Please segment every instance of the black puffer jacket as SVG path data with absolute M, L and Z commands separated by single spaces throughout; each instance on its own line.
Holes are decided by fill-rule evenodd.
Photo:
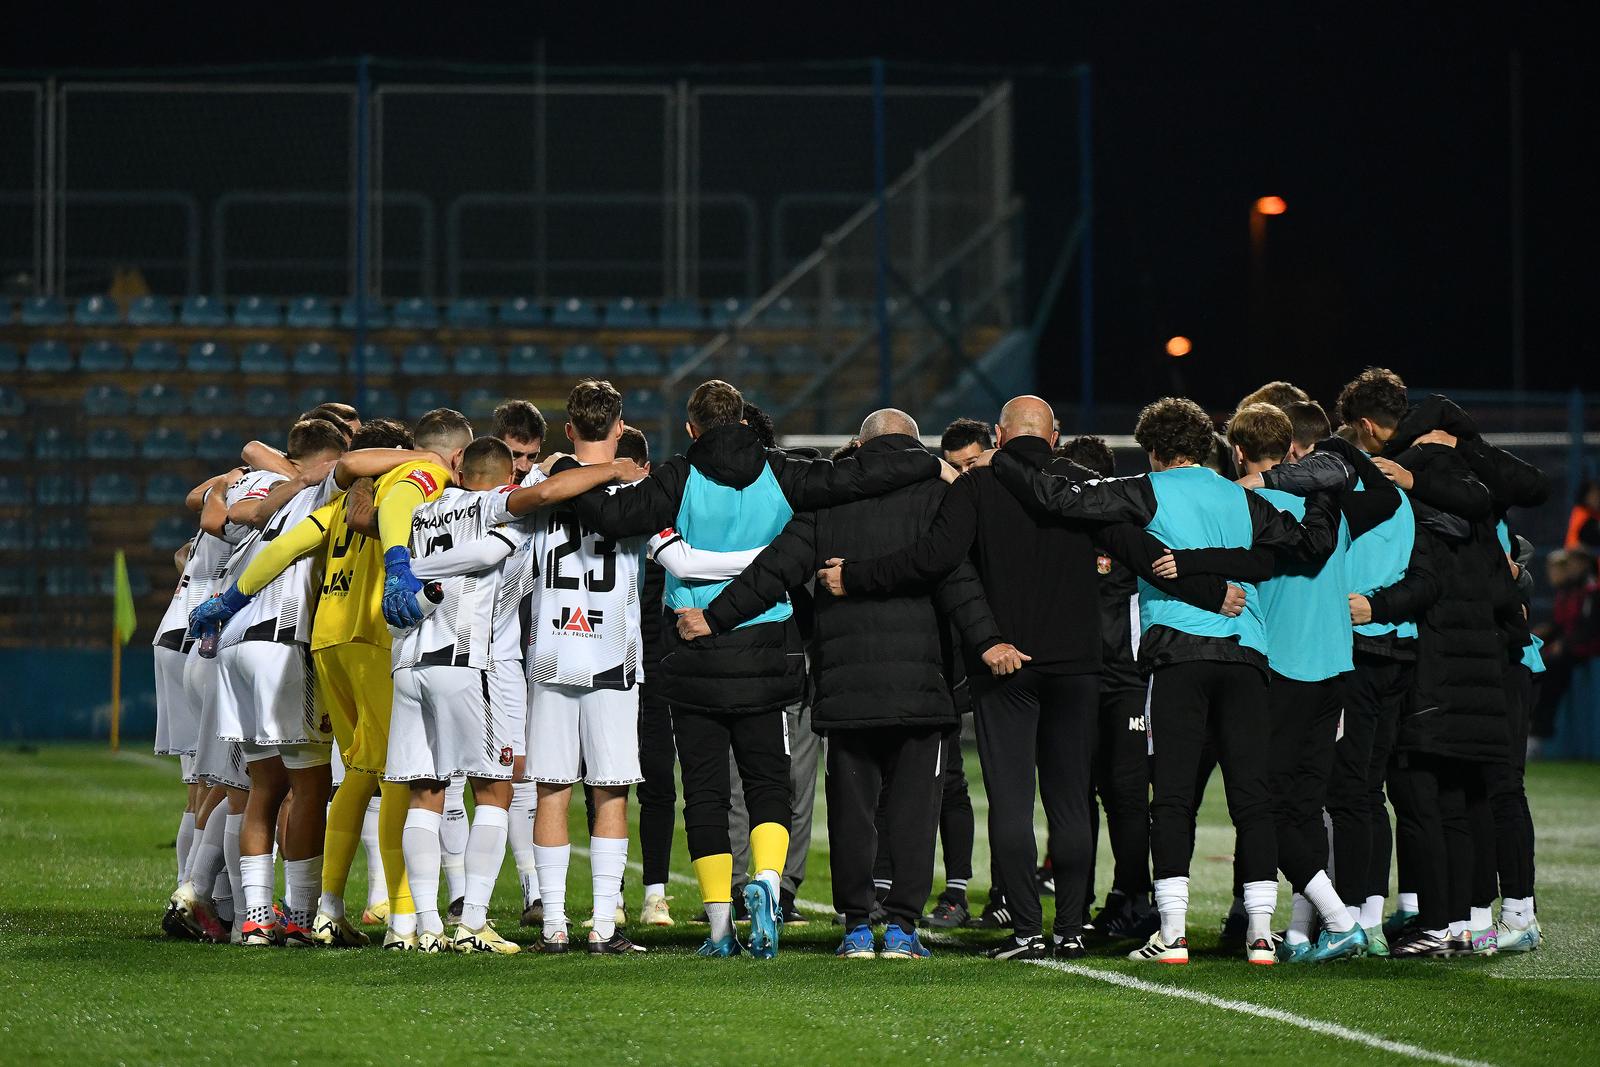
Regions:
M 736 489 L 748 488 L 770 466 L 788 504 L 797 513 L 847 502 L 938 477 L 939 462 L 920 447 L 886 455 L 870 472 L 852 458 L 836 463 L 803 460 L 762 446 L 749 427 L 736 423 L 707 430 L 690 447 L 686 456 L 675 456 L 654 467 L 648 478 L 612 493 L 592 492 L 575 502 L 583 525 L 617 538 L 652 534 L 677 525 L 691 468 L 715 482 Z M 800 634 L 795 618 L 752 626 L 686 643 L 678 637 L 674 620 L 663 613 L 662 658 L 658 674 L 666 700 L 674 706 L 711 712 L 754 713 L 786 707 L 800 700 L 805 672 Z
M 978 653 L 1001 640 L 972 564 L 965 562 L 941 579 L 889 595 L 818 598 L 811 666 L 816 687 L 812 723 L 817 733 L 877 727 L 948 727 L 958 721 L 946 680 L 944 636 L 947 620 L 954 622 L 965 644 Z M 766 609 L 833 557 L 860 558 L 888 554 L 915 543 L 936 517 L 947 489 L 936 479 L 911 485 L 878 497 L 797 515 L 750 567 L 723 590 L 706 611 L 706 620 L 716 636 Z M 914 437 L 890 434 L 868 440 L 852 458 L 869 470 L 909 449 L 921 447 Z

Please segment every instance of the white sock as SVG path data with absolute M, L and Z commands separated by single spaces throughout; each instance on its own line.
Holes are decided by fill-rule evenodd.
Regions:
M 665 897 L 665 893 L 666 887 L 664 883 L 652 883 L 644 886 L 644 893 L 646 898 L 657 896 Z
M 1366 898 L 1361 907 L 1360 920 L 1362 926 L 1369 929 L 1381 926 L 1383 919 L 1383 910 L 1385 903 L 1385 896 L 1374 895 Z
M 461 923 L 470 930 L 481 930 L 486 922 L 487 909 L 506 849 L 509 815 L 507 809 L 479 803 L 475 808 L 464 855 L 464 900 Z
M 1308 943 L 1315 913 L 1311 903 L 1303 894 L 1295 893 L 1292 897 L 1291 919 L 1284 938 L 1287 944 L 1294 945 Z
M 464 852 L 451 852 L 443 849 L 443 842 L 441 837 L 441 865 L 448 893 L 448 901 L 453 904 L 455 900 L 464 897 L 466 880 Z
M 512 802 L 508 811 L 507 843 L 512 853 L 518 874 L 525 909 L 540 898 L 536 860 L 532 836 L 537 804 L 537 788 L 534 782 L 521 782 L 514 785 Z
M 402 837 L 403 851 L 409 885 L 415 906 L 417 926 L 424 932 L 443 933 L 443 927 L 438 908 L 441 847 L 439 837 L 442 816 L 425 808 L 412 807 L 408 810 Z
M 1485 930 L 1493 924 L 1491 908 L 1487 906 L 1481 907 L 1471 907 L 1470 930 Z
M 447 883 L 450 903 L 464 896 L 465 889 L 464 854 L 467 844 L 469 830 L 464 795 L 466 782 L 464 777 L 452 777 L 445 788 L 443 819 L 440 829 L 440 840 L 443 868 Z
M 1449 935 L 1453 937 L 1465 934 L 1470 931 L 1470 920 L 1456 920 L 1449 924 L 1448 931 Z
M 1154 884 L 1155 901 L 1160 917 L 1160 933 L 1163 941 L 1170 945 L 1178 939 L 1186 936 L 1186 916 L 1189 898 L 1189 877 L 1171 877 L 1156 880 Z
M 1244 883 L 1243 903 L 1248 919 L 1246 939 L 1252 943 L 1257 940 L 1271 938 L 1271 923 L 1276 904 L 1278 886 L 1275 879 Z
M 1503 898 L 1501 908 L 1501 920 L 1514 930 L 1523 930 L 1528 928 L 1531 924 L 1534 914 L 1533 897 L 1526 898 Z
M 608 940 L 615 934 L 615 916 L 621 893 L 621 883 L 627 863 L 628 837 L 618 839 L 594 837 L 590 841 L 593 896 L 593 930 L 600 940 Z
M 730 902 L 721 902 L 717 903 L 707 903 L 705 906 L 710 928 L 709 933 L 711 941 L 721 941 L 733 935 L 733 928 Z
M 778 900 L 780 892 L 780 885 L 781 873 L 773 870 L 764 870 L 756 873 L 756 879 L 767 885 L 774 901 Z
M 402 937 L 416 933 L 418 929 L 418 916 L 416 912 L 406 913 L 391 913 L 388 920 L 388 929 L 395 934 Z
M 1420 911 L 1419 901 L 1417 893 L 1400 892 L 1398 895 L 1398 910 L 1415 914 Z
M 543 934 L 548 938 L 564 932 L 566 928 L 565 902 L 566 880 L 570 859 L 570 844 L 555 846 L 540 846 L 535 843 L 536 865 L 540 894 L 544 904 Z
M 190 856 L 196 829 L 196 813 L 186 810 L 181 817 L 175 845 L 175 852 L 177 867 L 177 885 L 181 886 L 187 879 Z
M 1328 875 L 1325 871 L 1319 871 L 1306 885 L 1304 894 L 1322 917 L 1323 922 L 1326 927 L 1336 933 L 1348 932 L 1353 926 L 1349 913 Z
M 273 909 L 274 869 L 271 853 L 256 855 L 241 855 L 240 862 L 241 879 L 244 895 L 246 920 L 265 926 L 275 922 Z
M 197 839 L 192 849 L 186 881 L 197 896 L 203 898 L 209 897 L 219 874 L 224 869 L 223 840 L 227 816 L 213 812 L 204 830 L 196 835 Z
M 285 909 L 288 920 L 309 930 L 320 893 L 323 859 L 321 854 L 304 859 L 285 861 Z
M 361 832 L 361 840 L 367 861 L 368 908 L 387 901 L 387 891 L 378 832 L 380 796 L 376 794 L 370 800 L 364 816 Z
M 331 893 L 322 893 L 318 903 L 318 912 L 336 920 L 343 919 L 345 915 L 345 905 L 342 895 Z
M 231 925 L 234 915 L 234 910 L 231 880 L 225 868 L 218 872 L 211 891 L 212 903 L 220 921 L 225 925 Z
M 248 910 L 243 888 L 240 846 L 240 834 L 243 817 L 243 813 L 235 814 L 229 812 L 224 821 L 224 859 L 232 890 L 231 895 L 236 913 L 243 914 Z

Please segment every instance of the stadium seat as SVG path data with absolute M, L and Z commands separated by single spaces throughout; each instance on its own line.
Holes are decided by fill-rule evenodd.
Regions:
M 465 391 L 461 397 L 461 410 L 470 420 L 487 422 L 492 416 L 501 399 L 500 394 L 490 389 L 477 388 Z
M 11 373 L 20 369 L 22 365 L 21 356 L 16 346 L 9 342 L 0 342 L 0 373 Z
M 276 328 L 283 325 L 282 311 L 276 300 L 258 295 L 250 295 L 240 298 L 236 303 L 233 314 L 233 322 L 236 326 L 250 328 Z
M 458 348 L 454 354 L 454 372 L 459 376 L 497 376 L 503 372 L 503 364 L 499 353 L 495 348 L 488 346 L 471 345 Z
M 7 386 L 0 386 L 0 416 L 9 417 L 19 417 L 26 411 L 26 403 L 22 395 L 15 390 Z
M 398 302 L 394 308 L 392 318 L 393 327 L 401 329 L 435 329 L 439 324 L 437 308 L 434 304 L 419 297 L 412 297 Z
M 458 298 L 451 301 L 446 310 L 446 322 L 451 327 L 461 329 L 474 329 L 487 328 L 492 325 L 492 316 L 487 301 L 476 298 Z
M 145 295 L 133 299 L 129 306 L 127 317 L 128 324 L 141 327 L 158 327 L 171 326 L 175 320 L 172 303 L 165 298 L 152 295 Z
M 21 306 L 19 320 L 22 326 L 45 327 L 65 325 L 68 318 L 66 305 L 60 298 L 53 296 L 36 296 L 25 299 Z
M 234 393 L 229 386 L 211 384 L 197 387 L 191 395 L 189 401 L 189 410 L 196 415 L 224 416 L 234 414 L 237 409 L 237 401 Z
M 781 297 L 768 307 L 758 318 L 759 324 L 769 328 L 793 329 L 807 327 L 810 322 L 810 317 L 792 297 Z
M 316 384 L 303 386 L 295 395 L 295 406 L 298 412 L 308 411 L 325 403 L 337 400 L 336 390 L 331 386 Z
M 665 414 L 665 400 L 658 391 L 653 389 L 642 388 L 629 390 L 624 396 L 623 407 L 625 420 L 631 423 L 635 421 L 659 421 Z
M 119 427 L 99 427 L 89 433 L 86 450 L 89 459 L 100 461 L 122 460 L 126 461 L 134 458 L 135 452 L 133 440 L 127 431 Z
M 533 301 L 525 297 L 517 297 L 503 302 L 498 306 L 497 313 L 498 323 L 503 327 L 520 329 L 542 327 L 546 321 L 544 309 Z
M 727 345 L 719 350 L 713 358 L 719 376 L 732 381 L 746 381 L 753 377 L 764 376 L 770 372 L 770 363 L 765 353 L 751 345 L 743 344 Z
M 0 473 L 0 506 L 19 506 L 26 505 L 30 500 L 30 495 L 25 479 L 18 475 Z
M 87 528 L 80 518 L 59 516 L 46 519 L 40 523 L 37 538 L 39 547 L 48 551 L 75 550 L 89 547 L 90 541 Z
M 37 572 L 31 567 L 23 566 L 0 567 L 0 597 L 16 598 L 33 597 L 37 590 Z
M 185 502 L 189 490 L 193 488 L 191 481 L 178 474 L 170 473 L 156 473 L 149 476 L 144 489 L 144 502 L 151 505 L 172 506 L 180 506 Z M 191 520 L 181 520 L 187 523 Z
M 167 426 L 161 426 L 149 431 L 140 442 L 140 456 L 146 460 L 183 460 L 193 457 L 193 449 L 187 436 L 183 431 Z
M 668 354 L 668 370 L 674 371 L 690 363 L 699 351 L 699 345 L 688 344 L 674 347 Z
M 294 298 L 288 305 L 285 320 L 288 327 L 300 329 L 325 329 L 333 327 L 335 323 L 335 316 L 331 304 L 322 297 L 307 295 Z
M 122 320 L 121 307 L 107 295 L 95 294 L 81 297 L 74 307 L 73 320 L 76 325 L 94 327 L 119 325 Z
M 441 407 L 454 407 L 455 399 L 449 391 L 430 387 L 419 387 L 411 390 L 407 395 L 404 414 L 407 419 L 415 420 L 428 412 Z
M 561 374 L 566 375 L 601 376 L 608 374 L 608 363 L 604 351 L 592 345 L 580 344 L 570 346 L 564 351 L 561 360 Z
M 310 342 L 301 345 L 296 349 L 292 359 L 292 369 L 295 374 L 320 375 L 335 375 L 341 372 L 341 361 L 338 351 L 320 342 Z
M 594 327 L 600 324 L 599 316 L 594 306 L 589 302 L 580 298 L 572 297 L 559 302 L 552 310 L 550 325 L 563 328 L 583 328 Z
M 28 371 L 38 373 L 64 373 L 70 371 L 73 366 L 72 354 L 63 342 L 51 340 L 37 340 L 30 344 L 27 350 L 25 366 Z
M 401 405 L 394 391 L 380 387 L 368 386 L 362 392 L 357 408 L 368 418 L 387 417 L 397 417 L 401 411 Z
M 48 461 L 71 461 L 79 459 L 82 453 L 81 445 L 77 437 L 58 426 L 46 426 L 34 433 L 34 450 L 35 458 Z
M 195 295 L 184 298 L 179 315 L 179 323 L 186 327 L 212 328 L 228 326 L 229 321 L 226 309 L 221 301 L 209 296 Z
M 606 327 L 630 329 L 647 328 L 653 325 L 649 309 L 631 297 L 623 297 L 609 302 L 605 308 L 603 321 Z
M 706 324 L 705 316 L 698 302 L 681 299 L 674 299 L 662 302 L 657 313 L 657 325 L 664 329 L 703 329 Z
M 181 361 L 177 348 L 170 341 L 156 340 L 143 340 L 135 348 L 132 359 L 132 369 L 139 372 L 168 374 L 175 373 L 180 369 Z
M 369 297 L 365 302 L 366 328 L 371 329 L 382 329 L 388 327 L 389 317 L 380 299 Z M 358 305 L 358 301 L 352 299 L 344 302 L 341 307 L 339 317 L 339 326 L 352 329 L 357 327 L 362 308 Z
M 76 478 L 68 475 L 51 474 L 41 476 L 37 481 L 35 489 L 35 501 L 39 506 L 50 507 L 67 506 L 81 504 L 83 497 L 83 488 Z
M 129 396 L 120 386 L 102 384 L 89 387 L 85 392 L 81 405 L 88 415 L 98 417 L 111 417 L 128 415 L 130 408 Z
M 403 351 L 400 362 L 400 374 L 407 376 L 442 376 L 449 373 L 449 367 L 442 351 L 437 346 L 426 344 L 410 345 Z
M 629 344 L 621 347 L 616 353 L 614 359 L 614 372 L 619 375 L 659 375 L 662 364 L 660 354 L 653 348 L 639 344 Z
M 150 533 L 149 542 L 151 548 L 164 553 L 174 552 L 194 535 L 197 524 L 177 515 L 164 517 L 154 525 Z
M 282 348 L 275 343 L 267 342 L 251 342 L 240 351 L 239 366 L 240 372 L 246 374 L 261 374 L 280 375 L 288 372 L 288 360 Z
M 87 598 L 95 595 L 95 583 L 90 574 L 79 567 L 68 565 L 53 565 L 45 569 L 45 596 L 53 598 Z
M 773 373 L 792 376 L 815 374 L 821 367 L 823 361 L 816 351 L 806 346 L 797 344 L 781 345 L 774 353 L 771 361 Z
M 19 519 L 2 519 L 0 523 L 0 551 L 24 551 L 32 548 L 34 540 L 32 529 L 28 523 Z
M 555 364 L 548 352 L 540 345 L 515 345 L 507 350 L 506 372 L 511 375 L 524 376 L 547 376 L 555 373 Z
M 139 487 L 133 479 L 126 475 L 118 473 L 107 472 L 93 476 L 89 488 L 89 504 L 99 506 L 126 506 L 138 503 L 140 496 Z
M 233 350 L 229 345 L 206 341 L 193 343 L 187 351 L 186 366 L 188 372 L 202 374 L 229 374 L 235 371 L 237 364 Z
M 27 450 L 26 441 L 23 435 L 7 427 L 0 427 L 0 463 L 19 463 L 25 460 Z
M 202 431 L 196 439 L 194 451 L 196 457 L 209 463 L 231 466 L 239 463 L 241 443 L 237 434 L 218 427 L 211 427 Z M 218 469 L 225 469 L 219 465 Z
M 729 297 L 715 303 L 712 308 L 710 317 L 712 326 L 724 329 L 748 309 L 748 302 L 743 299 L 735 297 Z
M 111 341 L 97 340 L 85 345 L 80 354 L 79 366 L 81 371 L 88 373 L 115 373 L 127 369 L 128 358 L 126 350 L 119 344 Z
M 243 410 L 251 416 L 278 419 L 291 417 L 298 412 L 286 390 L 274 386 L 262 385 L 249 388 L 245 393 Z
M 350 360 L 350 373 L 357 373 L 358 361 L 364 364 L 363 374 L 370 376 L 388 376 L 394 374 L 394 360 L 386 346 L 368 342 L 352 353 Z
M 142 567 L 129 565 L 127 569 L 128 582 L 130 591 L 135 598 L 146 596 L 151 592 L 151 582 Z M 110 598 L 115 592 L 114 564 L 100 569 L 90 595 L 97 595 Z
M 142 387 L 134 403 L 134 410 L 139 416 L 152 417 L 182 415 L 187 408 L 187 399 L 180 391 L 163 383 L 158 382 Z

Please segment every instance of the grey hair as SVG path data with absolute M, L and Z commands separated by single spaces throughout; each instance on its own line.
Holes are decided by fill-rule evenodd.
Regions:
M 908 414 L 898 409 L 884 408 L 873 412 L 862 422 L 858 437 L 860 441 L 865 442 L 873 438 L 890 434 L 901 434 L 917 437 L 921 436 L 916 421 Z

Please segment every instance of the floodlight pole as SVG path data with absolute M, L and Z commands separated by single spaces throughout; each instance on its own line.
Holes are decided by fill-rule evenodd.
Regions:
M 885 66 L 882 57 L 871 60 L 873 119 L 873 159 L 876 209 L 874 223 L 876 249 L 875 294 L 875 309 L 879 354 L 879 402 L 881 407 L 891 407 L 893 387 L 893 366 L 888 305 L 889 234 L 888 223 L 886 155 Z
M 1093 261 L 1092 257 L 1093 209 L 1092 122 L 1091 109 L 1091 69 L 1085 64 L 1078 69 L 1079 99 L 1078 129 L 1079 167 L 1079 212 L 1082 228 L 1079 252 L 1080 350 L 1080 427 L 1083 432 L 1092 432 L 1094 421 L 1095 383 Z
M 356 136 L 355 242 L 355 294 L 356 307 L 353 358 L 354 394 L 352 400 L 359 407 L 364 406 L 366 371 L 367 306 L 369 287 L 368 270 L 369 184 L 370 152 L 370 57 L 362 54 L 357 61 Z

